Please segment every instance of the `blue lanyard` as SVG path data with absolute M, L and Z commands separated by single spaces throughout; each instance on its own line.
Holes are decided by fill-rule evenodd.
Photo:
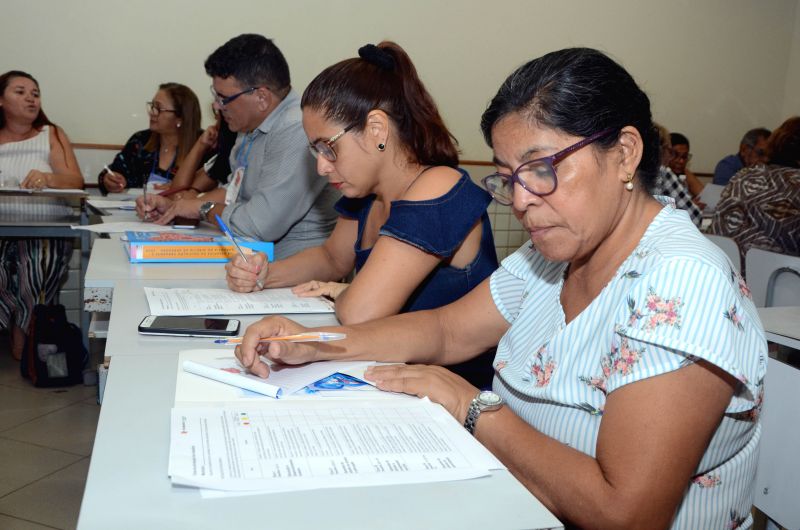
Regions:
M 245 174 L 248 164 L 249 153 L 254 142 L 257 132 L 255 131 L 250 135 L 246 136 L 241 146 L 238 151 L 237 156 L 237 165 L 244 168 Z M 244 156 L 242 156 L 244 150 Z
M 147 178 L 154 173 L 157 167 L 159 160 L 160 153 L 158 150 L 155 154 L 151 167 L 150 173 Z M 169 177 L 175 164 L 177 156 L 177 151 L 175 156 L 166 171 L 167 179 L 171 180 Z

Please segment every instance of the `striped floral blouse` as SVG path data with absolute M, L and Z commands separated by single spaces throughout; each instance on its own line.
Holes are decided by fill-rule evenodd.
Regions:
M 745 284 L 723 253 L 697 230 L 686 213 L 668 202 L 652 222 L 635 250 L 623 263 L 612 280 L 582 313 L 567 325 L 559 297 L 567 264 L 547 261 L 528 244 L 506 259 L 490 279 L 491 292 L 499 311 L 512 325 L 499 344 L 495 361 L 496 374 L 494 388 L 518 415 L 542 433 L 594 457 L 606 396 L 621 386 L 678 369 L 701 358 L 732 374 L 741 382 L 688 487 L 671 528 L 680 529 L 748 528 L 752 523 L 750 513 L 760 434 L 759 416 L 767 354 L 764 332 Z

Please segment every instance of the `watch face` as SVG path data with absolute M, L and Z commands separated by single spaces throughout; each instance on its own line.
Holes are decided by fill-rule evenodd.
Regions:
M 479 394 L 478 400 L 481 404 L 487 406 L 492 406 L 499 405 L 503 403 L 503 401 L 501 397 L 495 393 L 490 391 L 484 391 Z

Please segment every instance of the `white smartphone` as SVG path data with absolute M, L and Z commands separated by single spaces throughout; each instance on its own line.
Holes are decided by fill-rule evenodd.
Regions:
M 240 321 L 235 319 L 212 318 L 181 316 L 155 316 L 151 315 L 144 318 L 138 327 L 139 334 L 178 336 L 205 337 L 224 337 L 235 336 L 238 332 L 240 325 Z

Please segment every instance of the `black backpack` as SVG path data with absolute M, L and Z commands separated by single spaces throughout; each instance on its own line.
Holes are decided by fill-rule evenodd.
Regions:
M 35 387 L 50 387 L 74 385 L 83 382 L 83 371 L 88 361 L 88 353 L 83 343 L 81 329 L 67 320 L 64 305 L 35 305 L 25 342 L 20 367 L 22 376 L 31 380 Z

